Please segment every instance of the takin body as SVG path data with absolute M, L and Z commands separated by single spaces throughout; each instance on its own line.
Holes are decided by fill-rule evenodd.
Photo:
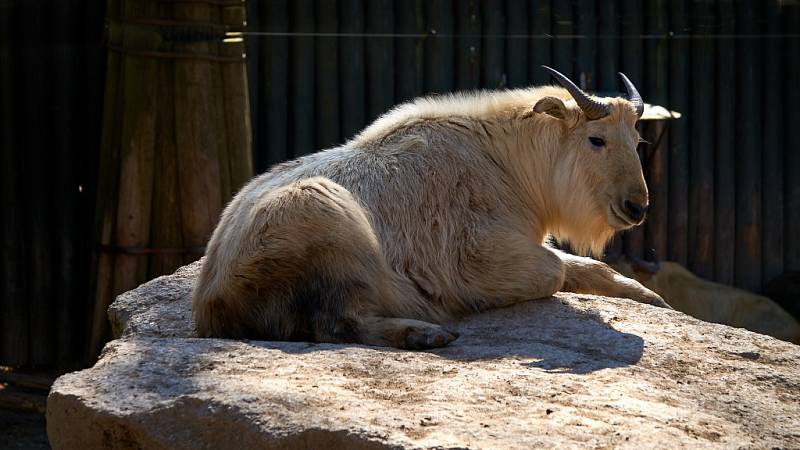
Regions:
M 648 194 L 636 150 L 640 138 L 634 127 L 643 107 L 640 97 L 601 99 L 590 97 L 549 67 L 563 86 L 424 98 L 401 106 L 383 116 L 346 144 L 276 166 L 247 184 L 225 209 L 208 245 L 205 260 L 193 293 L 193 312 L 199 335 L 213 337 L 358 343 L 416 349 L 444 346 L 458 335 L 443 324 L 462 315 L 552 295 L 559 290 L 631 298 L 638 301 L 668 307 L 660 297 L 637 282 L 616 273 L 604 263 L 558 251 L 546 245 L 547 235 L 569 241 L 578 252 L 600 254 L 612 234 L 642 222 Z

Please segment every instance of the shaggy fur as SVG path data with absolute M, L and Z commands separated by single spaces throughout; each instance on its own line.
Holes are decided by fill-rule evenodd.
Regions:
M 620 212 L 625 199 L 647 205 L 647 190 L 636 151 L 639 137 L 634 127 L 637 117 L 632 105 L 624 99 L 603 99 L 613 107 L 610 116 L 589 122 L 565 90 L 553 86 L 529 89 L 424 98 L 402 105 L 377 120 L 347 144 L 281 164 L 250 182 L 228 205 L 208 245 L 206 258 L 193 295 L 193 311 L 200 336 L 331 342 L 353 342 L 409 348 L 427 348 L 445 345 L 458 335 L 439 324 L 467 313 L 548 296 L 560 290 L 629 297 L 644 302 L 667 306 L 656 294 L 596 261 L 559 252 L 542 244 L 549 233 L 580 251 L 599 255 L 614 232 L 637 224 Z M 588 137 L 603 137 L 606 148 L 592 147 Z

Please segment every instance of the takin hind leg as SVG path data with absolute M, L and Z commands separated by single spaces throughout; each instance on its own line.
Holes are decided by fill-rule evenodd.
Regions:
M 326 178 L 316 177 L 295 182 L 264 194 L 251 211 L 252 222 L 246 241 L 251 243 L 232 264 L 224 264 L 215 258 L 226 242 L 212 242 L 206 263 L 210 272 L 213 264 L 222 272 L 229 270 L 231 274 L 223 278 L 234 284 L 215 289 L 202 288 L 195 293 L 209 291 L 210 302 L 198 294 L 195 303 L 200 335 L 241 338 L 367 344 L 419 349 L 443 346 L 455 339 L 457 334 L 438 325 L 420 320 L 435 317 L 413 297 L 406 297 L 393 281 L 393 275 L 365 211 L 345 188 Z M 204 305 L 213 305 L 215 312 L 204 314 Z M 397 317 L 399 311 L 411 311 L 407 317 Z M 209 315 L 229 320 L 208 320 Z M 209 328 L 205 323 L 218 324 Z

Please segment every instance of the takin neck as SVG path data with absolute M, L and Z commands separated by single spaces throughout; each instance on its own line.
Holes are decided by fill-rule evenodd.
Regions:
M 591 213 L 595 210 L 591 193 L 569 157 L 570 153 L 564 149 L 564 128 L 557 120 L 543 114 L 523 117 L 518 115 L 500 118 L 482 123 L 492 137 L 483 147 L 487 153 L 504 167 L 525 208 L 523 220 L 530 225 L 535 239 L 544 240 L 547 235 L 551 235 L 561 242 L 569 242 L 574 250 L 580 254 L 601 256 L 606 245 L 616 231 L 609 226 L 605 216 Z

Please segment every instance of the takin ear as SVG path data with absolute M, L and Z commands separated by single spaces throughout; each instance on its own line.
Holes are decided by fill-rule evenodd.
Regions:
M 568 112 L 567 108 L 561 99 L 549 96 L 541 99 L 536 103 L 533 109 L 533 112 L 538 113 L 544 113 L 561 120 L 565 120 L 568 116 Z

